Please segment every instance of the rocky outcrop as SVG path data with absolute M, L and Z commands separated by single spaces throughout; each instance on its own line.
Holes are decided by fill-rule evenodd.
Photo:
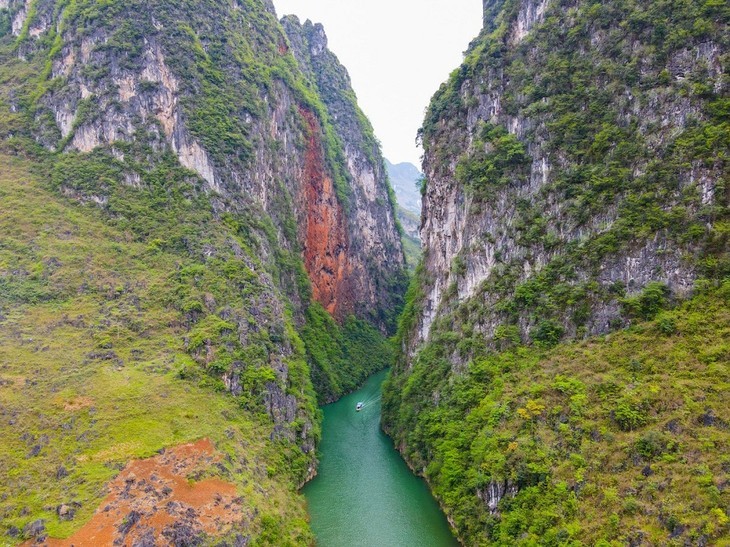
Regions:
M 384 160 L 370 124 L 357 104 L 348 73 L 328 47 L 327 38 L 322 25 L 306 21 L 303 25 L 294 15 L 282 18 L 282 24 L 289 39 L 293 53 L 303 71 L 314 84 L 322 100 L 344 153 L 340 160 L 346 168 L 344 178 L 348 181 L 345 189 L 347 213 L 343 225 L 345 240 L 336 229 L 331 247 L 339 246 L 343 256 L 340 263 L 324 268 L 318 266 L 313 276 L 315 287 L 328 283 L 332 288 L 320 292 L 322 304 L 341 319 L 352 312 L 360 317 L 369 317 L 384 329 L 393 328 L 393 316 L 387 320 L 388 311 L 399 307 L 399 295 L 404 287 L 404 257 L 395 219 L 395 201 L 387 180 Z M 320 181 L 325 195 L 333 193 L 332 182 L 324 178 Z M 337 299 L 327 295 L 335 293 L 342 295 Z M 322 256 L 331 256 L 337 260 L 330 250 Z M 312 240 L 308 236 L 306 244 L 311 246 Z M 309 170 L 306 179 L 311 180 Z M 312 226 L 311 217 L 307 226 Z M 308 210 L 318 207 L 310 205 Z
M 313 296 L 331 315 L 341 317 L 345 314 L 354 313 L 354 297 L 352 271 L 353 267 L 349 254 L 349 242 L 344 211 L 338 200 L 332 179 L 326 172 L 321 132 L 313 114 L 303 109 L 300 113 L 307 124 L 307 138 L 303 196 L 302 203 L 306 203 L 306 233 L 303 239 L 305 265 L 313 284 Z
M 498 482 L 493 480 L 482 491 L 481 489 L 477 491 L 478 496 L 487 507 L 491 515 L 498 515 L 499 513 L 498 507 L 503 498 L 508 497 L 513 497 L 517 494 L 518 490 L 517 486 L 511 481 L 507 480 Z
M 618 20 L 589 21 L 587 17 L 566 18 L 558 5 L 547 1 L 525 0 L 504 11 L 501 2 L 485 2 L 485 29 L 462 67 L 434 98 L 424 129 L 426 189 L 422 233 L 427 280 L 421 315 L 410 345 L 412 351 L 428 338 L 436 318 L 469 301 L 483 308 L 475 327 L 490 340 L 499 326 L 515 324 L 523 341 L 531 340 L 542 320 L 554 321 L 566 336 L 584 336 L 604 333 L 630 320 L 622 313 L 621 298 L 638 295 L 649 282 L 664 283 L 676 298 L 686 297 L 702 271 L 702 257 L 713 237 L 713 222 L 719 218 L 716 212 L 728 202 L 720 184 L 725 167 L 717 146 L 703 158 L 683 147 L 696 129 L 714 124 L 707 106 L 725 87 L 721 58 L 727 47 L 720 35 L 711 31 L 665 52 L 650 54 L 646 36 L 638 32 L 616 43 Z M 538 297 L 521 298 L 521 287 L 560 285 L 571 297 L 551 297 L 545 306 L 537 306 Z M 486 173 L 508 141 L 524 151 L 524 159 Z M 635 62 L 634 82 L 593 68 L 616 66 Z M 683 91 L 690 72 L 705 83 L 708 95 Z M 548 48 L 549 35 L 577 35 L 576 43 Z M 552 109 L 573 98 L 584 105 L 579 113 Z M 586 88 L 586 95 L 576 93 L 571 80 Z M 488 48 L 500 48 L 501 55 L 489 58 Z M 682 237 L 694 225 L 695 238 Z M 656 210 L 647 205 L 654 195 Z M 503 128 L 505 134 L 491 131 L 492 127 Z M 672 158 L 670 167 L 659 158 Z M 662 219 L 647 220 L 653 214 Z

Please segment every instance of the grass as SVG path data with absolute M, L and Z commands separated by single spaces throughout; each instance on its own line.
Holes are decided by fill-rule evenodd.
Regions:
M 170 272 L 175 272 L 180 256 L 155 249 L 106 223 L 98 211 L 71 204 L 45 188 L 30 171 L 28 161 L 2 155 L 0 178 L 0 438 L 0 534 L 3 538 L 11 526 L 21 529 L 29 522 L 45 518 L 50 536 L 67 538 L 91 516 L 105 495 L 104 486 L 130 459 L 149 456 L 164 447 L 208 437 L 230 458 L 227 472 L 234 480 L 254 517 L 254 534 L 275 526 L 281 542 L 304 543 L 310 540 L 302 497 L 296 493 L 288 470 L 293 449 L 270 441 L 271 423 L 254 413 L 242 412 L 236 398 L 179 377 L 180 364 L 191 361 L 184 344 L 182 314 L 171 305 Z M 58 504 L 80 501 L 82 506 L 74 521 L 61 522 L 54 513 Z M 61 465 L 68 475 L 56 478 Z

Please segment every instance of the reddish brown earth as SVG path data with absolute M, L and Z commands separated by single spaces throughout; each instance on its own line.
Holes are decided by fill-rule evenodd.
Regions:
M 53 547 L 112 546 L 189 544 L 199 535 L 219 536 L 229 531 L 232 525 L 243 521 L 242 501 L 237 495 L 235 485 L 213 478 L 193 482 L 188 478 L 209 469 L 220 459 L 211 442 L 207 439 L 168 449 L 162 454 L 148 459 L 132 461 L 109 485 L 109 494 L 88 523 L 68 540 L 48 539 L 39 544 Z
M 320 126 L 315 116 L 312 112 L 300 107 L 299 111 L 307 125 L 307 150 L 305 158 L 304 180 L 303 189 L 307 213 L 304 240 L 304 258 L 305 266 L 313 285 L 313 297 L 332 315 L 341 318 L 352 312 L 353 306 L 349 288 L 349 279 L 353 269 L 348 259 L 348 240 L 344 212 L 337 196 L 331 176 L 327 172 Z

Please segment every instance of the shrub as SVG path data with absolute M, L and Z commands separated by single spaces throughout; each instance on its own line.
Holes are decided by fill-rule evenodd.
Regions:
M 626 431 L 632 431 L 646 424 L 647 418 L 641 406 L 626 399 L 621 399 L 616 405 L 613 415 L 615 421 L 621 430 Z
M 677 333 L 677 327 L 675 319 L 670 317 L 661 317 L 657 322 L 657 328 L 659 332 L 667 336 Z
M 519 327 L 515 325 L 499 325 L 494 332 L 494 340 L 499 343 L 504 348 L 511 347 L 519 344 L 521 340 Z
M 488 196 L 490 190 L 502 187 L 509 183 L 510 177 L 522 173 L 523 168 L 529 167 L 529 159 L 524 146 L 515 136 L 509 133 L 502 127 L 487 124 L 481 134 L 481 139 L 475 144 L 476 150 L 460 160 L 456 169 L 456 176 L 459 181 L 470 189 L 477 198 L 483 199 Z
M 542 320 L 535 329 L 531 332 L 532 339 L 539 345 L 546 347 L 553 347 L 559 343 L 564 333 L 564 328 L 559 324 L 553 320 Z
M 669 304 L 670 291 L 668 287 L 665 283 L 657 282 L 650 282 L 645 287 L 642 293 L 638 296 L 623 299 L 622 303 L 625 313 L 631 317 L 639 318 L 645 320 L 651 320 L 661 311 L 667 308 Z
M 638 453 L 646 460 L 652 460 L 663 454 L 668 449 L 668 440 L 664 435 L 657 431 L 652 430 L 643 435 L 636 443 L 635 447 Z

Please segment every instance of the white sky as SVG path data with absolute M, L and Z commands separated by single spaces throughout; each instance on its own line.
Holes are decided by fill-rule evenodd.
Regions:
M 452 71 L 459 66 L 469 42 L 478 35 L 482 21 L 482 0 L 274 0 L 278 15 L 296 14 L 303 23 L 306 19 L 323 24 L 329 39 L 329 47 L 348 70 L 361 107 L 373 124 L 376 135 L 383 145 L 384 155 L 394 163 L 408 161 L 420 167 L 421 152 L 415 145 L 416 132 L 421 126 L 426 108 L 432 96 Z

